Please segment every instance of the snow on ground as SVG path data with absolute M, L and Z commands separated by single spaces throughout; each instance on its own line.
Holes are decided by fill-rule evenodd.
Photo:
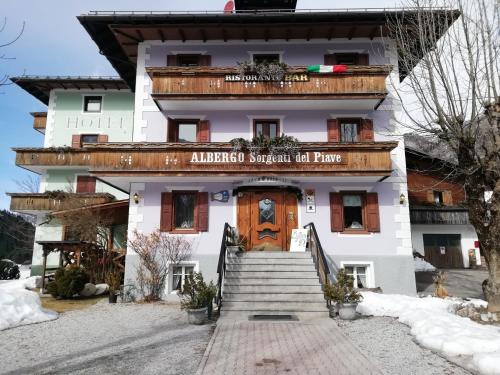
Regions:
M 20 279 L 25 279 L 30 277 L 31 271 L 31 266 L 29 265 L 18 265 L 20 272 Z
M 37 277 L 32 277 L 25 279 L 13 280 L 0 283 L 0 331 L 5 329 L 27 324 L 36 323 L 56 319 L 58 315 L 57 313 L 43 309 L 38 294 L 32 291 L 28 290 L 36 287 Z
M 358 306 L 357 311 L 363 315 L 396 317 L 401 322 L 409 326 L 418 343 L 425 347 L 438 352 L 451 360 L 457 359 L 467 367 L 482 374 L 500 374 L 500 327 L 479 324 L 467 318 L 461 317 L 453 313 L 454 306 L 463 301 L 455 299 L 441 299 L 433 297 L 420 298 L 401 295 L 387 295 L 369 292 L 363 292 L 363 301 Z M 478 300 L 473 300 L 476 306 L 482 303 Z
M 427 262 L 423 259 L 418 257 L 414 257 L 414 266 L 415 272 L 431 272 L 436 271 L 436 268 L 431 264 Z

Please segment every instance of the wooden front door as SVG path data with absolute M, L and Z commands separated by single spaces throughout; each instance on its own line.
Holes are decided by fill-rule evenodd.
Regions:
M 284 251 L 289 250 L 290 241 L 292 229 L 297 228 L 297 199 L 295 194 L 281 190 L 256 190 L 238 193 L 238 228 L 241 235 L 245 236 L 247 243 L 247 250 Z

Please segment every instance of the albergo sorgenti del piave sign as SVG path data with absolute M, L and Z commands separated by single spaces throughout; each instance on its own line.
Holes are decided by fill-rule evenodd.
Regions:
M 267 165 L 292 163 L 309 164 L 347 164 L 346 153 L 336 153 L 316 151 L 306 152 L 300 152 L 295 155 L 283 155 L 261 154 L 238 152 L 193 152 L 189 163 L 198 164 L 263 164 Z

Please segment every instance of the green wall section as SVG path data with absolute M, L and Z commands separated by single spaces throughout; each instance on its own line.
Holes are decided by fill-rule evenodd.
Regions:
M 47 126 L 45 147 L 49 147 L 53 146 L 58 147 L 67 146 L 71 146 L 71 139 L 73 134 L 108 134 L 108 142 L 130 142 L 132 138 L 134 110 L 134 94 L 130 92 L 108 91 L 91 91 L 69 92 L 55 90 L 53 94 L 52 108 L 49 108 L 49 116 Z M 101 113 L 83 113 L 83 104 L 84 96 L 103 96 L 102 109 Z

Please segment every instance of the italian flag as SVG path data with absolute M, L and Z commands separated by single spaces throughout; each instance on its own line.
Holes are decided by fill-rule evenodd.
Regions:
M 312 66 L 308 66 L 307 70 L 308 72 L 319 73 L 343 73 L 347 71 L 347 66 L 345 65 L 310 65 Z

